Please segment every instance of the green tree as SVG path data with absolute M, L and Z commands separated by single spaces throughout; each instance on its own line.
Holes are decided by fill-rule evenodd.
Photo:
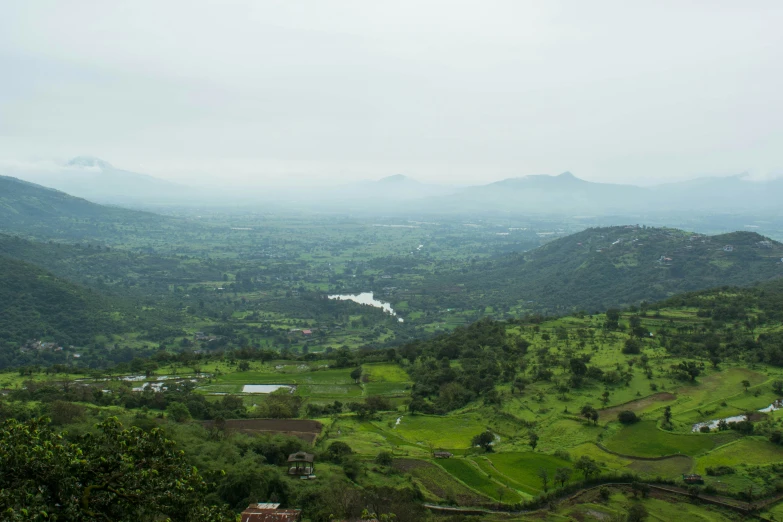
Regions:
M 745 390 L 745 392 L 747 392 L 751 384 L 749 380 L 743 380 L 741 383 Z
M 107 520 L 123 522 L 150 521 L 168 518 L 173 521 L 233 521 L 233 516 L 216 507 L 206 505 L 204 499 L 211 488 L 158 427 L 145 432 L 139 428 L 124 428 L 115 417 L 98 424 L 96 432 L 69 440 L 51 429 L 44 418 L 23 423 L 11 419 L 0 426 L 0 461 L 0 509 L 4 520 L 21 520 L 39 522 L 54 520 L 82 521 Z
M 575 463 L 574 468 L 575 469 L 583 474 L 585 479 L 586 480 L 600 471 L 596 461 L 589 457 L 584 455 Z
M 472 441 L 472 445 L 481 447 L 487 452 L 492 452 L 492 445 L 494 441 L 494 436 L 491 431 L 487 430 L 473 437 Z
M 530 445 L 532 450 L 535 451 L 539 438 L 539 435 L 534 432 L 530 431 L 528 435 L 528 440 L 529 440 L 528 444 Z
M 173 402 L 166 408 L 167 415 L 175 421 L 179 423 L 186 422 L 191 419 L 191 415 L 189 410 L 183 403 L 179 402 Z
M 361 378 L 362 372 L 362 367 L 358 367 L 356 368 L 350 372 L 350 377 L 355 381 L 353 382 L 358 383 L 360 378 Z
M 549 471 L 545 468 L 542 467 L 537 470 L 537 476 L 541 479 L 544 492 L 548 492 L 549 475 Z
M 559 482 L 562 488 L 570 479 L 573 471 L 571 467 L 560 467 L 556 469 L 554 480 L 555 482 Z

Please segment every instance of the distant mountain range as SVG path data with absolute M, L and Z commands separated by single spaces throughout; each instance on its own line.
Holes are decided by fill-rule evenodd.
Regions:
M 631 215 L 688 211 L 729 213 L 778 211 L 783 205 L 783 179 L 750 182 L 742 175 L 726 177 L 709 177 L 648 187 L 625 184 L 599 183 L 583 180 L 568 172 L 555 176 L 535 175 L 506 179 L 489 184 L 465 187 L 422 183 L 404 175 L 398 174 L 374 181 L 268 190 L 248 188 L 221 191 L 201 189 L 169 182 L 150 176 L 116 168 L 104 160 L 87 156 L 72 159 L 56 171 L 9 171 L 5 173 L 96 202 L 135 207 L 176 206 L 241 206 L 249 208 L 273 204 L 284 205 L 288 208 L 334 211 L 401 213 L 501 213 L 567 215 Z

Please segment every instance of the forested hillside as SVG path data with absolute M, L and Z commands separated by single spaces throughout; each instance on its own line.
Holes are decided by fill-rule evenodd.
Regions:
M 18 233 L 38 238 L 47 239 L 54 237 L 62 239 L 105 239 L 115 241 L 137 234 L 136 227 L 143 227 L 148 238 L 154 238 L 160 230 L 182 225 L 174 220 L 151 213 L 99 205 L 52 189 L 10 177 L 0 176 L 0 231 L 10 233 Z
M 51 339 L 63 344 L 81 344 L 90 342 L 95 335 L 116 332 L 121 329 L 122 324 L 111 317 L 112 307 L 111 302 L 92 291 L 68 282 L 30 264 L 0 256 L 0 340 L 4 344 L 21 343 L 31 339 Z
M 725 285 L 746 285 L 783 276 L 783 245 L 753 232 L 737 232 L 713 236 L 705 236 L 672 229 L 627 226 L 591 229 L 554 241 L 527 253 L 504 256 L 476 264 L 469 270 L 439 278 L 425 286 L 428 295 L 450 306 L 474 306 L 485 302 L 505 308 L 521 305 L 522 309 L 555 313 L 578 309 L 589 311 L 604 310 L 609 307 L 663 299 L 675 294 Z

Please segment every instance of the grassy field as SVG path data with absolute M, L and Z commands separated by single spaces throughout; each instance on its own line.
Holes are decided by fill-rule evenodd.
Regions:
M 485 457 L 491 464 L 492 468 L 505 477 L 511 480 L 521 490 L 534 496 L 544 491 L 541 479 L 538 475 L 540 469 L 545 469 L 550 478 L 554 477 L 556 469 L 562 467 L 571 467 L 572 463 L 554 456 L 535 452 L 524 452 L 522 453 L 503 453 L 489 454 Z
M 470 460 L 457 458 L 439 460 L 437 464 L 472 489 L 488 497 L 498 500 L 502 497 L 504 502 L 519 502 L 522 498 L 517 492 L 492 479 L 490 475 L 482 471 L 473 463 Z
M 707 467 L 728 466 L 760 466 L 783 461 L 783 447 L 769 442 L 764 438 L 758 437 L 751 437 L 742 439 L 720 447 L 698 458 L 696 469 L 698 473 L 705 473 Z
M 658 429 L 654 421 L 643 421 L 624 427 L 605 442 L 605 446 L 609 449 L 625 455 L 648 457 L 683 454 L 692 456 L 697 455 L 713 448 L 714 444 L 709 435 L 696 434 L 692 435 L 671 433 Z

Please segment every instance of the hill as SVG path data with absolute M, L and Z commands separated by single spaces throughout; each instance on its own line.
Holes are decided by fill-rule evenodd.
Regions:
M 577 309 L 592 311 L 618 306 L 663 299 L 678 293 L 726 285 L 746 285 L 783 276 L 783 245 L 753 232 L 737 232 L 713 236 L 695 235 L 682 230 L 628 226 L 589 229 L 551 242 L 527 253 L 508 255 L 475 265 L 468 270 L 443 276 L 427 286 L 426 291 L 451 307 L 472 307 L 486 303 L 493 306 L 554 313 Z
M 112 291 L 124 294 L 132 293 L 148 297 L 155 295 L 168 295 L 171 284 L 183 285 L 222 278 L 222 273 L 212 266 L 181 257 L 166 257 L 98 245 L 37 242 L 0 233 L 0 256 L 4 256 L 33 264 L 67 280 L 95 288 L 104 293 Z
M 94 292 L 57 277 L 31 264 L 0 256 L 0 272 L 3 276 L 0 280 L 0 346 L 18 345 L 32 339 L 55 341 L 64 345 L 75 344 L 82 345 L 92 342 L 95 335 L 122 331 L 123 324 L 112 316 L 113 307 L 110 301 Z
M 17 233 L 39 238 L 120 240 L 136 235 L 135 227 L 143 227 L 146 237 L 154 237 L 156 233 L 168 227 L 181 226 L 176 220 L 151 213 L 101 205 L 52 189 L 10 177 L 0 176 L 0 232 Z
M 144 174 L 118 168 L 101 159 L 89 156 L 78 156 L 58 168 L 36 171 L 12 172 L 11 175 L 20 176 L 29 181 L 59 190 L 97 203 L 133 206 L 143 205 L 180 204 L 196 199 L 202 204 L 209 200 L 210 194 L 201 190 L 160 179 Z

